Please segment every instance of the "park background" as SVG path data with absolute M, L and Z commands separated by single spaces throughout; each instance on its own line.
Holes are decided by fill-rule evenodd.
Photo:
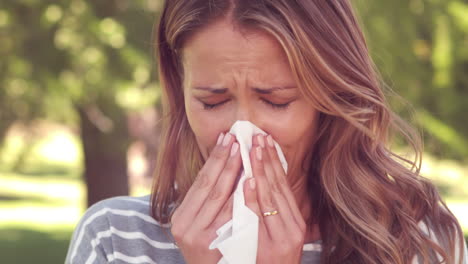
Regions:
M 2 0 L 0 4 L 0 254 L 2 263 L 63 263 L 74 226 L 89 205 L 108 197 L 127 194 L 135 196 L 149 194 L 150 179 L 158 144 L 160 104 L 160 90 L 153 50 L 154 25 L 160 13 L 163 0 Z M 389 96 L 393 108 L 420 130 L 424 137 L 425 149 L 421 174 L 431 179 L 438 187 L 448 205 L 461 222 L 466 236 L 468 232 L 468 39 L 468 2 L 464 0 L 355 0 L 355 4 L 367 38 L 371 53 L 386 83 L 409 103 L 404 103 L 396 96 Z M 395 148 L 404 154 L 406 148 L 397 138 L 394 143 Z

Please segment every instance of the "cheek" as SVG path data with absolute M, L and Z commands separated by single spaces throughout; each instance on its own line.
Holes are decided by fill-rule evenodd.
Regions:
M 223 132 L 223 124 L 222 120 L 218 120 L 198 106 L 193 102 L 187 102 L 186 105 L 186 112 L 188 121 L 191 128 L 196 137 L 197 143 L 204 158 L 207 159 L 209 153 L 216 143 L 219 133 Z
M 280 122 L 272 123 L 266 131 L 271 134 L 273 138 L 280 146 L 288 162 L 292 161 L 297 162 L 305 158 L 306 153 L 309 151 L 315 136 L 315 126 L 318 115 L 315 111 L 302 111 L 300 114 L 296 113 L 289 118 Z
M 299 145 L 306 143 L 311 140 L 314 134 L 315 130 L 315 126 L 318 115 L 317 111 L 308 107 L 297 107 L 291 113 L 280 120 L 276 119 L 268 125 L 266 132 L 271 133 L 272 137 L 276 140 L 281 147 L 285 149 L 295 148 Z

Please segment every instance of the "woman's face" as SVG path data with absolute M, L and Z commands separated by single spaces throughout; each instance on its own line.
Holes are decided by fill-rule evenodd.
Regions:
M 272 136 L 282 148 L 290 169 L 298 168 L 309 149 L 314 136 L 314 126 L 316 118 L 316 112 L 301 94 L 292 75 L 286 56 L 280 45 L 273 37 L 261 32 L 251 32 L 246 35 L 234 30 L 232 25 L 225 21 L 221 21 L 210 25 L 192 36 L 186 43 L 183 49 L 184 85 L 185 106 L 189 123 L 196 137 L 197 142 L 203 156 L 206 160 L 216 143 L 218 135 L 222 132 L 227 133 L 236 120 L 248 120 Z

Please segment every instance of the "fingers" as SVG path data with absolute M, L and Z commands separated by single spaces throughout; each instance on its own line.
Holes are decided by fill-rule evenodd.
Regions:
M 227 133 L 226 135 L 222 134 L 218 137 L 217 143 L 205 164 L 198 174 L 196 180 L 187 193 L 183 201 L 174 213 L 172 219 L 176 218 L 185 219 L 195 219 L 208 197 L 211 193 L 225 167 L 226 162 L 229 158 L 234 138 L 231 134 Z M 230 170 L 235 168 L 231 161 Z M 219 192 L 219 188 L 216 193 L 216 196 Z M 226 194 L 226 199 L 229 197 Z
M 258 202 L 257 203 L 256 185 L 255 178 L 253 177 L 246 180 L 243 187 L 244 189 L 244 196 L 246 205 L 253 211 L 258 215 L 260 215 L 261 214 Z
M 268 154 L 264 156 L 268 156 L 267 159 L 266 164 L 274 170 L 273 174 L 275 177 L 272 181 L 272 186 L 274 190 L 278 190 L 282 193 L 288 204 L 295 222 L 297 223 L 301 230 L 305 232 L 306 226 L 302 214 L 299 209 L 295 198 L 291 190 L 288 182 L 286 173 L 285 173 L 280 160 L 271 135 L 268 135 L 265 139 L 265 149 Z
M 218 214 L 211 224 L 213 229 L 217 230 L 218 229 L 227 222 L 232 219 L 233 204 L 233 200 L 234 194 L 233 192 L 227 201 L 226 201 Z
M 233 192 L 235 182 L 241 167 L 241 158 L 239 150 L 239 144 L 235 142 L 232 146 L 230 153 L 225 166 L 218 178 L 217 182 L 209 192 L 208 196 L 206 198 L 204 203 L 194 221 L 192 227 L 196 230 L 201 230 L 209 227 L 215 219 Z
M 297 207 L 295 199 L 291 205 L 284 194 L 284 190 L 289 191 L 293 200 L 294 198 L 286 180 L 280 182 L 279 177 L 286 177 L 284 171 L 281 167 L 282 176 L 277 176 L 277 169 L 273 166 L 281 166 L 279 158 L 275 161 L 270 157 L 278 154 L 274 148 L 269 149 L 263 135 L 256 135 L 253 140 L 254 148 L 256 152 L 262 150 L 260 159 L 255 159 L 252 155 L 252 161 L 253 173 L 256 178 L 258 194 L 257 196 L 259 201 L 261 212 L 261 217 L 264 217 L 264 221 L 271 238 L 277 241 L 284 241 L 285 237 L 304 238 L 305 232 L 305 223 L 298 223 L 298 219 L 303 221 L 302 215 Z M 263 216 L 263 212 L 268 212 L 278 210 L 278 215 Z M 295 208 L 299 215 L 295 215 L 293 208 Z M 260 168 L 263 167 L 263 174 Z
M 283 193 L 282 187 L 278 181 L 272 162 L 269 151 L 264 148 L 263 155 L 263 166 L 265 170 L 265 174 L 269 184 L 269 188 L 273 198 L 273 200 L 277 207 L 278 212 L 280 212 L 279 217 L 282 218 L 284 223 L 295 223 L 297 224 L 292 212 L 291 207 Z M 261 146 L 264 139 L 262 135 L 258 135 L 257 139 Z
M 260 212 L 260 217 L 263 218 L 266 228 L 268 234 L 271 239 L 275 240 L 286 235 L 285 232 L 285 224 L 282 219 L 282 218 L 277 215 L 264 217 L 262 213 L 272 211 L 279 210 L 275 202 L 266 177 L 264 168 L 262 160 L 263 153 L 262 147 L 256 144 L 254 139 L 254 144 L 250 153 L 253 174 L 255 178 L 257 195 L 257 199 L 259 204 Z
M 257 198 L 257 195 L 255 178 L 250 178 L 245 181 L 243 186 L 244 190 L 244 194 L 245 202 L 246 206 L 248 207 L 255 213 L 259 216 L 259 235 L 263 234 L 267 235 L 269 239 L 271 239 L 268 234 L 263 218 Z

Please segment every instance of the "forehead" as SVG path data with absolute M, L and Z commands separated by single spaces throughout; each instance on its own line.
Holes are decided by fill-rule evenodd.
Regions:
M 184 68 L 196 68 L 201 69 L 215 65 L 222 68 L 231 66 L 251 68 L 267 67 L 289 67 L 286 56 L 281 46 L 274 37 L 265 32 L 257 30 L 242 30 L 242 32 L 227 21 L 223 20 L 211 24 L 203 28 L 188 39 L 185 44 L 182 51 Z

